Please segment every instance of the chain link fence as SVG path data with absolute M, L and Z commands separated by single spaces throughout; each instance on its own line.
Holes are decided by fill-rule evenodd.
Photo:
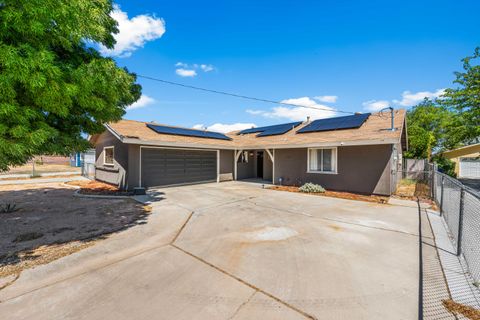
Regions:
M 433 192 L 434 200 L 440 209 L 440 213 L 443 217 L 448 227 L 451 234 L 451 239 L 455 245 L 457 255 L 463 254 L 471 275 L 478 285 L 480 282 L 480 195 L 476 192 L 465 186 L 455 179 L 437 171 L 433 171 L 433 184 L 434 188 Z

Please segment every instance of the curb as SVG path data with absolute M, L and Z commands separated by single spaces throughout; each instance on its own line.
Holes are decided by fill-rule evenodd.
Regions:
M 150 201 L 150 197 L 146 196 L 123 196 L 103 195 L 95 195 L 81 194 L 80 192 L 81 188 L 77 186 L 69 186 L 72 187 L 77 187 L 74 189 L 76 189 L 73 194 L 74 197 L 82 198 L 103 199 L 131 199 L 135 201 L 144 205 L 149 205 Z M 145 197 L 149 197 L 146 200 Z
M 80 188 L 79 188 L 74 192 L 73 196 L 83 198 L 88 198 L 107 199 L 134 199 L 134 196 L 122 196 L 104 195 L 96 195 L 80 194 Z

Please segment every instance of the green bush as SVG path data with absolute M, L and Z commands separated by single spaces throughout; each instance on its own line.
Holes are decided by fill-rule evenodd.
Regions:
M 438 168 L 439 171 L 453 177 L 456 177 L 455 170 L 455 163 L 452 161 L 440 155 L 441 156 L 435 156 L 432 160 L 437 164 Z
M 324 193 L 325 191 L 325 189 L 321 186 L 317 184 L 311 183 L 306 183 L 300 187 L 299 190 L 300 192 L 309 193 Z

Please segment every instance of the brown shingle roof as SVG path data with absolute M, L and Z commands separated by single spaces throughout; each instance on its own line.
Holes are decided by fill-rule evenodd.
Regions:
M 147 127 L 145 122 L 134 121 L 130 120 L 122 120 L 118 122 L 109 124 L 108 127 L 122 139 L 126 143 L 136 143 L 172 146 L 170 145 L 189 146 L 203 148 L 227 148 L 229 149 L 268 148 L 322 145 L 355 144 L 394 143 L 400 142 L 404 125 L 406 110 L 396 110 L 394 125 L 397 131 L 390 131 L 390 115 L 387 113 L 383 114 L 373 113 L 360 128 L 341 130 L 296 134 L 296 131 L 309 124 L 305 122 L 293 130 L 283 135 L 262 137 L 256 137 L 256 134 L 238 135 L 234 132 L 226 134 L 232 138 L 232 141 L 163 134 L 157 133 Z

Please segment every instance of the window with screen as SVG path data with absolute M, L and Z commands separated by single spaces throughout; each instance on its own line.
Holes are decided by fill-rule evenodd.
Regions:
M 317 148 L 315 149 L 309 149 L 308 154 L 308 172 L 317 173 L 337 173 L 337 148 Z
M 105 147 L 104 150 L 104 165 L 109 165 L 113 166 L 114 164 L 114 147 Z

